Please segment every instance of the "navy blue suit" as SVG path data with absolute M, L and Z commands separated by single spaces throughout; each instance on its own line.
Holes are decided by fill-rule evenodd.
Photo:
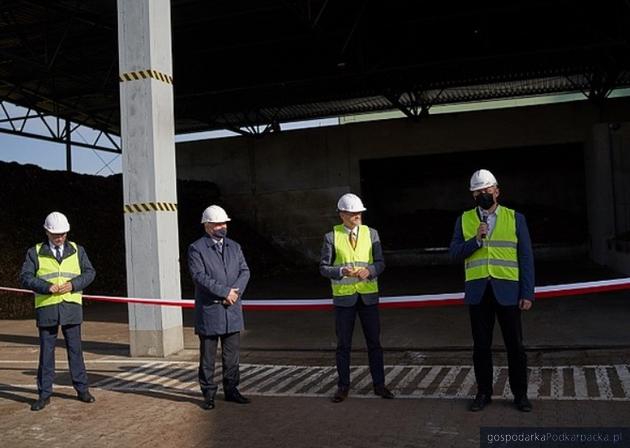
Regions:
M 60 325 L 65 339 L 68 357 L 69 367 L 74 388 L 77 392 L 82 393 L 88 391 L 88 380 L 82 352 L 81 341 L 82 306 L 76 303 L 63 302 L 54 305 L 36 308 L 36 321 L 39 331 L 40 350 L 37 377 L 38 395 L 44 400 L 52 395 L 55 372 L 55 349 L 58 332 Z M 38 256 L 54 257 L 47 240 L 41 247 L 38 255 L 35 247 L 29 248 L 20 275 L 20 280 L 23 287 L 40 294 L 48 294 L 51 283 L 36 276 L 39 266 Z M 77 245 L 79 262 L 82 274 L 70 280 L 73 286 L 73 291 L 81 291 L 89 285 L 95 278 L 95 271 L 85 251 L 81 246 Z M 64 244 L 63 259 L 67 258 L 75 253 L 75 249 L 67 242 Z
M 240 379 L 239 372 L 240 334 L 244 327 L 241 299 L 250 277 L 250 272 L 239 244 L 228 238 L 223 239 L 222 249 L 208 234 L 188 246 L 188 265 L 195 287 L 195 332 L 200 338 L 200 355 L 199 376 L 200 388 L 205 398 L 214 397 L 218 388 L 213 379 L 218 340 L 221 339 L 223 370 L 223 390 L 227 395 L 237 387 Z M 237 302 L 232 305 L 224 305 L 223 301 L 233 287 L 239 289 Z
M 522 340 L 521 312 L 518 305 L 520 299 L 534 300 L 534 261 L 530 238 L 525 218 L 522 214 L 515 212 L 517 245 L 517 256 L 519 268 L 519 281 L 502 280 L 490 277 L 465 282 L 465 303 L 469 305 L 469 312 L 474 345 L 473 358 L 476 379 L 479 393 L 491 396 L 493 392 L 493 365 L 491 348 L 495 317 L 499 323 L 508 355 L 509 382 L 512 392 L 516 398 L 527 395 L 527 359 Z M 463 235 L 461 217 L 456 222 L 450 247 L 450 254 L 453 259 L 463 261 L 481 247 L 475 237 L 465 240 Z M 500 206 L 497 212 L 497 220 L 501 219 Z
M 380 318 L 378 306 L 380 293 L 366 294 L 355 293 L 354 295 L 338 297 L 333 296 L 333 302 L 335 306 L 335 323 L 337 340 L 336 361 L 339 380 L 338 387 L 347 391 L 350 386 L 350 369 L 352 338 L 357 314 L 359 317 L 368 350 L 368 360 L 374 387 L 383 387 L 385 382 L 383 352 L 380 340 Z M 325 278 L 338 279 L 342 278 L 340 267 L 335 265 L 336 250 L 334 246 L 334 232 L 329 232 L 324 237 L 320 261 L 320 272 Z M 376 278 L 386 269 L 379 234 L 375 229 L 369 228 L 372 245 L 372 263 L 366 267 L 370 272 L 370 279 Z
M 490 285 L 498 302 L 502 305 L 516 305 L 519 299 L 534 300 L 534 262 L 530 236 L 525 218 L 521 213 L 515 212 L 516 221 L 517 253 L 519 268 L 519 282 L 491 278 L 474 280 L 465 282 L 465 295 L 464 300 L 466 304 L 479 304 L 483 297 L 487 286 Z M 457 261 L 462 261 L 480 248 L 474 236 L 465 242 L 462 231 L 461 216 L 456 222 L 450 247 L 451 258 Z
M 222 255 L 218 250 L 218 246 L 212 238 L 206 235 L 190 245 L 188 251 L 188 265 L 195 287 L 194 295 L 195 299 L 195 333 L 208 336 L 225 334 L 242 331 L 244 327 L 241 298 L 247 286 L 250 276 L 250 272 L 239 244 L 228 238 L 224 238 Z M 234 305 L 225 307 L 220 303 L 228 294 L 231 288 L 239 288 L 239 299 Z

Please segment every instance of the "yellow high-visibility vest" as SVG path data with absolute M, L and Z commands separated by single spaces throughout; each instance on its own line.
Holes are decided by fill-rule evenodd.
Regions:
M 519 281 L 519 270 L 517 254 L 518 240 L 516 234 L 516 220 L 514 210 L 501 206 L 496 218 L 496 222 L 492 233 L 482 240 L 482 247 L 465 260 L 465 277 L 467 281 L 491 277 L 498 279 Z M 475 237 L 481 221 L 475 208 L 464 212 L 461 219 L 463 235 L 465 240 Z
M 372 250 L 372 244 L 369 227 L 364 225 L 359 226 L 356 248 L 353 248 L 349 240 L 349 236 L 343 225 L 338 225 L 333 228 L 335 255 L 333 266 L 340 267 L 344 266 L 365 267 L 373 263 Z M 378 293 L 378 284 L 377 279 L 365 280 L 361 280 L 356 277 L 344 277 L 339 280 L 332 279 L 331 283 L 333 296 L 337 297 L 354 295 L 355 293 L 366 294 Z
M 80 275 L 81 271 L 78 254 L 78 247 L 74 242 L 68 242 L 76 251 L 71 256 L 63 259 L 61 263 L 57 262 L 56 258 L 51 255 L 43 257 L 40 253 L 42 243 L 36 245 L 36 252 L 38 256 L 38 260 L 39 268 L 36 273 L 37 277 L 54 284 L 60 285 Z M 82 291 L 73 291 L 63 294 L 35 294 L 35 308 L 37 308 L 54 305 L 64 301 L 82 304 Z

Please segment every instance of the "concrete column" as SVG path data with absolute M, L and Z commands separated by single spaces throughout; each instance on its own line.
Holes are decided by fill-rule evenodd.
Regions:
M 118 19 L 121 127 L 123 150 L 123 171 L 128 294 L 133 297 L 181 299 L 177 215 L 171 40 L 170 0 L 118 0 Z M 182 308 L 135 305 L 129 305 L 130 350 L 132 356 L 167 356 L 183 349 Z
M 587 143 L 585 148 L 586 188 L 586 194 L 588 210 L 589 233 L 591 241 L 591 258 L 597 263 L 604 265 L 609 265 L 609 256 L 607 244 L 608 240 L 613 237 L 615 233 L 612 173 L 613 163 L 611 156 L 608 123 L 599 123 L 593 126 L 591 139 Z

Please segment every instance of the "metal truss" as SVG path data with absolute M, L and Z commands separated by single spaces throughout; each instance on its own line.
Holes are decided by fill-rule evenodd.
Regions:
M 260 110 L 249 111 L 237 116 L 230 116 L 226 114 L 222 114 L 212 120 L 213 124 L 221 126 L 228 130 L 247 137 L 260 138 L 272 133 L 277 133 L 281 130 L 279 121 L 277 117 L 281 109 L 276 109 L 273 114 L 266 113 Z M 243 122 L 247 125 L 242 126 Z
M 29 108 L 20 108 L 26 110 L 25 114 L 19 113 L 23 110 L 16 110 L 16 105 L 0 99 L 0 133 L 26 137 L 73 146 L 120 154 L 122 150 L 119 137 L 108 132 L 95 130 L 59 117 Z M 80 132 L 82 128 L 88 129 L 97 134 L 92 138 L 87 139 Z
M 117 58 L 116 53 L 109 47 L 96 51 L 90 51 L 95 42 L 115 35 L 115 27 L 97 13 L 108 10 L 96 8 L 94 12 L 79 0 L 48 2 L 36 0 L 24 0 L 19 2 L 0 2 L 0 33 L 7 44 L 0 49 L 0 58 L 3 62 L 0 83 L 0 132 L 61 143 L 69 141 L 74 146 L 110 152 L 120 153 L 120 144 L 112 137 L 117 130 L 113 115 L 118 109 L 115 99 L 116 91 L 108 90 L 117 85 L 115 70 Z M 80 127 L 105 130 L 90 141 L 74 138 Z M 39 132 L 29 132 L 35 121 L 43 129 Z M 18 105 L 25 110 L 18 112 L 8 103 Z M 71 122 L 67 129 L 64 123 L 65 119 Z
M 411 89 L 406 92 L 395 92 L 389 91 L 384 95 L 391 104 L 402 112 L 413 121 L 419 121 L 423 118 L 429 116 L 429 110 L 438 99 L 444 90 L 443 88 L 437 92 L 433 91 L 429 92 L 421 89 Z
M 614 67 L 607 67 L 599 66 L 593 71 L 582 75 L 584 82 L 580 84 L 571 77 L 567 77 L 570 83 L 590 101 L 599 107 L 603 106 L 606 100 L 612 91 L 619 86 L 618 80 L 621 73 Z
M 386 90 L 383 95 L 393 107 L 401 111 L 411 120 L 418 121 L 428 116 L 432 106 L 457 102 L 461 103 L 475 101 L 524 97 L 527 93 L 540 95 L 579 92 L 597 107 L 603 107 L 606 103 L 610 94 L 617 88 L 628 86 L 628 72 L 622 72 L 613 63 L 607 66 L 599 65 L 582 72 L 569 75 L 560 75 L 537 79 L 505 81 L 505 85 L 501 87 L 491 81 L 488 85 L 481 84 L 476 86 L 451 88 L 447 87 L 431 89 L 411 88 L 405 91 Z M 524 88 L 518 85 L 522 82 L 532 82 L 531 86 Z M 453 89 L 456 95 L 457 101 L 452 100 Z M 538 80 L 540 86 L 534 86 Z

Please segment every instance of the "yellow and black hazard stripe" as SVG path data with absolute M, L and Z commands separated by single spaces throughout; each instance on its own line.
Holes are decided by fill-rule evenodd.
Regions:
M 124 82 L 150 78 L 169 84 L 173 84 L 173 77 L 170 75 L 157 71 L 158 70 L 146 69 L 148 70 L 133 71 L 124 73 L 119 76 L 119 81 Z
M 124 213 L 139 213 L 155 211 L 159 211 L 172 212 L 177 211 L 177 203 L 159 202 L 147 202 L 143 203 L 124 204 Z

